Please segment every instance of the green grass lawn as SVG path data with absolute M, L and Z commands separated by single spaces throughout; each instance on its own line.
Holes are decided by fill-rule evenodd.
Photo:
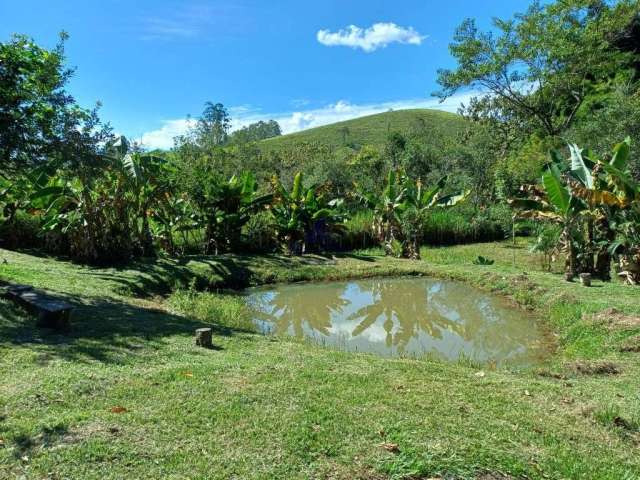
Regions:
M 524 239 L 514 246 L 510 242 L 426 249 L 420 262 L 384 258 L 374 251 L 346 255 L 288 258 L 280 255 L 200 257 L 139 262 L 123 268 L 96 269 L 49 258 L 0 250 L 0 278 L 46 288 L 76 303 L 73 332 L 66 337 L 34 328 L 35 320 L 0 299 L 0 478 L 69 479 L 306 478 L 347 479 L 427 478 L 482 479 L 640 479 L 640 352 L 640 327 L 633 322 L 640 313 L 640 288 L 594 282 L 592 289 L 563 281 L 560 274 L 541 272 L 537 258 L 527 252 Z M 457 279 L 511 298 L 523 308 L 531 309 L 557 336 L 557 351 L 545 366 L 522 370 L 491 369 L 477 365 L 413 359 L 391 359 L 331 350 L 293 339 L 265 337 L 252 332 L 246 309 L 236 296 L 219 293 L 170 292 L 178 288 L 221 289 L 268 283 L 404 274 L 429 275 Z M 201 325 L 214 325 L 216 350 L 203 350 L 193 346 L 193 331 Z M 492 267 L 472 264 L 478 254 L 496 259 Z M 591 315 L 612 307 L 620 310 L 593 319 Z

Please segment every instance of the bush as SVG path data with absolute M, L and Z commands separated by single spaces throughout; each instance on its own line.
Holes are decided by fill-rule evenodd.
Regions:
M 544 270 L 551 271 L 551 265 L 553 258 L 558 252 L 558 246 L 561 234 L 561 226 L 554 224 L 541 224 L 536 229 L 535 233 L 536 237 L 536 241 L 532 246 L 530 250 L 541 254 L 541 265 Z
M 242 228 L 242 239 L 244 250 L 250 252 L 257 253 L 274 252 L 278 247 L 275 221 L 271 213 L 262 211 L 251 216 L 249 220 Z
M 41 233 L 39 217 L 29 215 L 19 210 L 13 219 L 9 222 L 0 223 L 0 246 L 10 249 L 21 248 L 42 248 L 44 245 L 44 239 Z
M 445 209 L 432 209 L 427 215 L 423 222 L 423 244 L 438 246 L 502 240 L 510 235 L 512 231 L 512 211 L 507 205 L 497 204 L 477 211 L 469 206 L 463 205 Z M 341 246 L 345 250 L 365 249 L 378 245 L 372 234 L 373 214 L 372 210 L 361 210 L 352 214 L 346 223 Z

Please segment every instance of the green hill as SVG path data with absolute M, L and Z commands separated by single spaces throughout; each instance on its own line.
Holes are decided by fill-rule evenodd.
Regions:
M 302 143 L 318 143 L 338 148 L 346 146 L 351 146 L 357 148 L 362 145 L 382 145 L 385 141 L 389 132 L 397 131 L 405 133 L 422 131 L 441 136 L 451 136 L 456 134 L 464 128 L 465 120 L 459 115 L 443 111 L 427 109 L 412 109 L 385 112 L 314 128 L 291 134 L 264 140 L 259 144 L 263 150 L 279 150 Z

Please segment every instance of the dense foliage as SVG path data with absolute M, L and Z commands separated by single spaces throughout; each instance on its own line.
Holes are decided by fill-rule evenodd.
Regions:
M 456 32 L 450 49 L 458 65 L 440 72 L 441 98 L 470 87 L 481 91 L 458 115 L 423 111 L 390 112 L 285 136 L 276 121 L 261 121 L 234 131 L 229 109 L 219 103 L 208 102 L 187 133 L 177 138 L 171 151 L 148 152 L 122 137 L 114 137 L 95 111 L 81 108 L 65 89 L 72 71 L 64 66 L 64 33 L 58 46 L 50 51 L 19 35 L 0 45 L 0 242 L 8 247 L 36 246 L 89 263 L 112 262 L 164 252 L 171 254 L 285 250 L 291 254 L 382 245 L 389 255 L 418 258 L 421 244 L 445 244 L 498 239 L 521 232 L 537 232 L 537 249 L 547 257 L 566 252 L 568 276 L 588 271 L 607 279 L 614 256 L 629 281 L 637 281 L 638 213 L 635 189 L 640 176 L 638 149 L 629 147 L 640 140 L 640 108 L 638 83 L 640 14 L 636 1 L 572 0 L 533 5 L 525 12 L 507 20 L 496 20 L 492 32 L 481 32 L 472 20 L 465 20 Z M 517 218 L 531 217 L 524 228 L 513 222 L 513 206 L 519 207 Z M 560 152 L 569 141 L 569 161 L 549 150 Z M 531 219 L 551 226 L 530 228 Z M 611 146 L 628 136 L 610 156 Z

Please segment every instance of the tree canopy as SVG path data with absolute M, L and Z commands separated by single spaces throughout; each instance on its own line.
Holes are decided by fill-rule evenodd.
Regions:
M 493 19 L 494 31 L 481 32 L 473 19 L 467 19 L 456 30 L 450 50 L 457 62 L 456 69 L 440 69 L 438 80 L 442 88 L 437 94 L 442 100 L 465 88 L 479 89 L 501 103 L 501 110 L 526 121 L 533 127 L 548 135 L 559 135 L 571 126 L 587 98 L 599 91 L 616 77 L 632 78 L 636 53 L 631 49 L 618 48 L 615 43 L 636 19 L 638 12 L 637 2 L 624 0 L 611 4 L 595 0 L 567 0 L 543 5 L 536 1 L 526 12 L 508 20 Z

